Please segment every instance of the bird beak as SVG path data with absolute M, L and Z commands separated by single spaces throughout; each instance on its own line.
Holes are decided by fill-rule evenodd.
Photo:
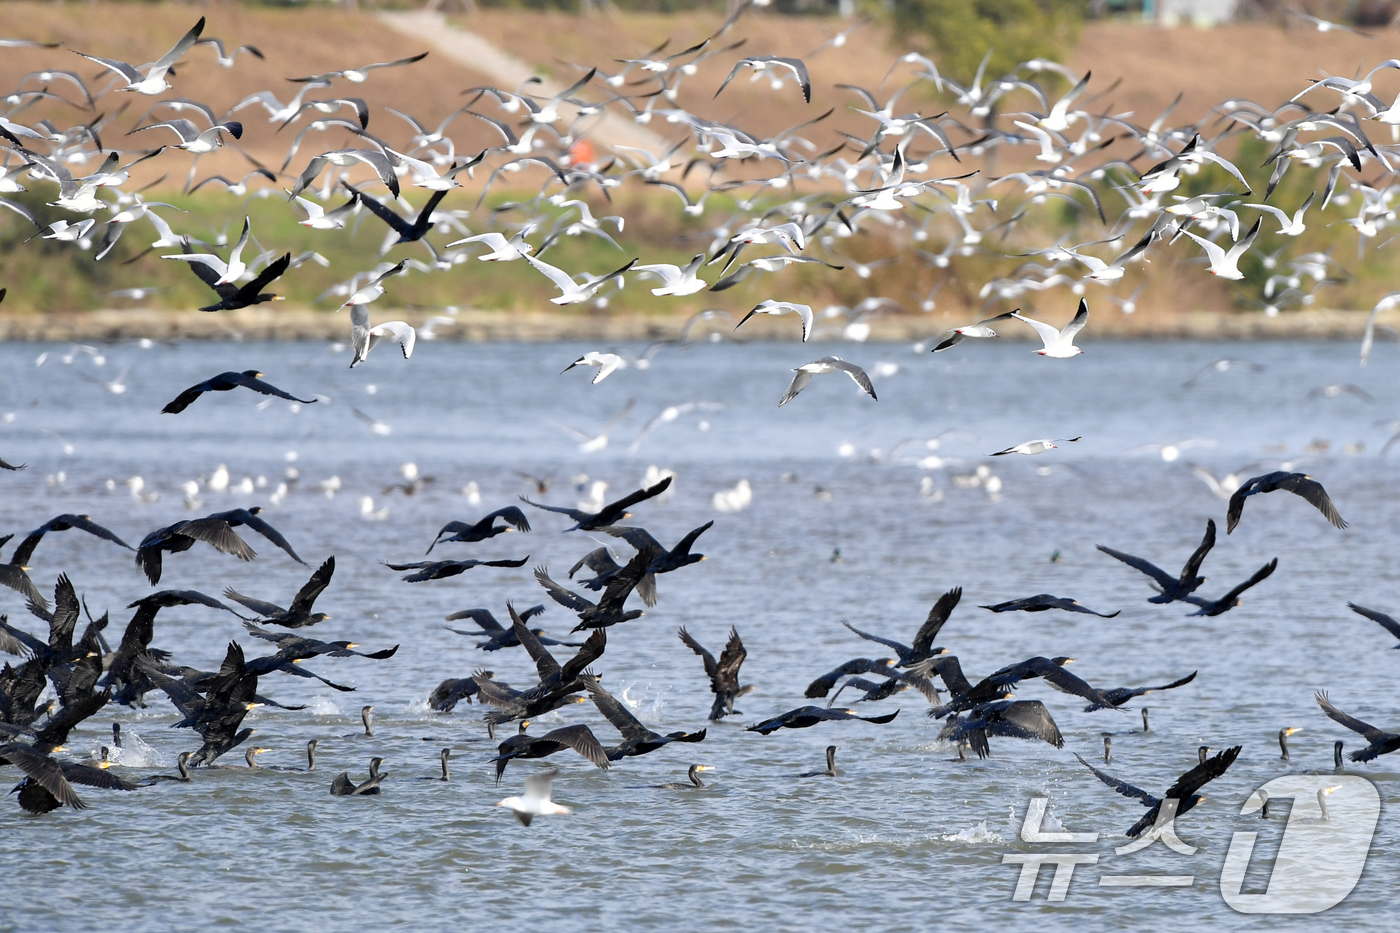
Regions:
M 107 761 L 103 761 L 97 764 L 98 769 L 107 769 L 111 766 L 111 762 Z
M 1287 729 L 1286 734 L 1291 736 L 1296 733 L 1303 731 L 1303 727 L 1291 727 Z
M 717 770 L 713 767 L 709 766 L 698 766 L 697 771 L 704 772 Z
M 358 648 L 360 645 L 354 642 L 347 644 L 347 648 L 350 649 Z
M 1328 787 L 1323 790 L 1324 795 L 1329 795 L 1336 790 L 1341 789 L 1342 785 L 1335 785 Z

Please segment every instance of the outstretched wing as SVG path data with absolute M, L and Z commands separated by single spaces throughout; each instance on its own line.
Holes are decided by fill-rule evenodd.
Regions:
M 292 601 L 291 612 L 296 613 L 309 612 L 317 599 L 328 586 L 333 576 L 335 569 L 335 559 L 333 555 L 326 559 L 314 573 L 310 579 L 298 592 Z
M 1234 587 L 1218 602 L 1227 606 L 1232 606 L 1243 592 L 1265 579 L 1273 573 L 1277 565 L 1277 558 L 1275 558 L 1255 572 L 1249 579 Z
M 582 612 L 594 608 L 595 604 L 558 584 L 550 578 L 545 567 L 541 566 L 536 568 L 534 572 L 535 577 L 540 584 L 557 603 L 578 612 Z
M 1102 545 L 1097 545 L 1097 549 L 1117 559 L 1151 577 L 1164 589 L 1174 587 L 1179 581 L 1173 577 L 1160 568 L 1146 560 Z
M 680 640 L 696 654 L 702 658 L 706 675 L 714 682 L 717 678 L 718 665 L 714 656 L 689 634 L 683 625 L 678 632 Z M 737 637 L 737 633 L 731 637 L 731 643 Z
M 910 652 L 910 648 L 898 642 L 860 630 L 851 625 L 844 617 L 840 622 L 851 631 L 864 639 L 884 645 L 897 652 L 901 657 Z
M 931 649 L 932 643 L 961 599 L 962 587 L 955 587 L 939 597 L 929 612 L 925 621 L 916 634 L 912 646 L 913 650 L 918 653 L 926 653 Z
M 1144 790 L 1121 780 L 1095 767 L 1076 752 L 1075 757 L 1103 783 L 1123 796 L 1139 800 L 1145 808 L 1157 805 L 1160 801 Z
M 1359 614 L 1378 623 L 1394 636 L 1400 639 L 1400 622 L 1387 614 L 1348 602 L 1348 607 Z
M 1197 575 L 1203 561 L 1216 542 L 1216 527 L 1213 519 L 1208 519 L 1206 532 L 1201 543 L 1188 559 L 1182 570 L 1181 581 L 1189 581 Z
M 1315 695 L 1316 701 L 1328 717 L 1347 728 L 1361 735 L 1369 741 L 1373 743 L 1387 738 L 1389 734 L 1382 730 L 1370 724 L 1355 718 L 1341 711 L 1331 704 L 1326 691 L 1318 691 Z
M 1179 777 L 1175 783 L 1165 792 L 1164 799 L 1189 800 L 1201 787 L 1224 774 L 1235 761 L 1241 750 L 1241 746 L 1234 746 L 1216 754 Z

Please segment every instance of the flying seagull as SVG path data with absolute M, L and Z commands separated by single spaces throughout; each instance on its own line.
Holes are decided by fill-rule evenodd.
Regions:
M 864 392 L 874 400 L 878 400 L 872 383 L 865 371 L 859 367 L 834 356 L 827 356 L 801 366 L 794 370 L 796 374 L 787 390 L 778 403 L 778 407 L 782 407 L 798 395 L 808 384 L 814 375 L 826 374 L 839 371 L 848 374 Z
M 1059 330 L 1048 324 L 1030 319 L 1013 312 L 1011 316 L 1033 327 L 1039 335 L 1044 345 L 1042 349 L 1034 351 L 1039 355 L 1057 359 L 1067 359 L 1084 352 L 1073 344 L 1074 339 L 1087 323 L 1088 315 L 1087 302 L 1081 298 L 1076 315 L 1064 328 Z

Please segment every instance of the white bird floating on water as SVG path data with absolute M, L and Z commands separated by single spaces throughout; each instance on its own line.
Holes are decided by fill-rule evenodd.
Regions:
M 571 808 L 554 803 L 551 798 L 552 786 L 557 770 L 528 776 L 525 780 L 525 793 L 521 796 L 512 796 L 499 801 L 496 806 L 509 808 L 523 825 L 529 826 L 534 817 L 544 815 L 568 815 L 573 813 Z

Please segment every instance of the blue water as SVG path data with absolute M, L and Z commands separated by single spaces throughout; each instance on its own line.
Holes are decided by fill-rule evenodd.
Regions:
M 589 374 L 558 372 L 588 346 L 424 343 L 407 363 L 385 349 L 351 372 L 347 354 L 320 344 L 105 345 L 103 366 L 65 346 L 0 345 L 0 456 L 29 469 L 0 476 L 0 533 L 23 532 L 62 512 L 85 512 L 129 541 L 181 518 L 257 503 L 312 566 L 334 553 L 338 574 L 317 606 L 334 617 L 306 634 L 400 649 L 392 660 L 316 659 L 305 666 L 358 690 L 340 694 L 311 680 L 268 675 L 259 690 L 302 711 L 252 710 L 263 770 L 244 770 L 240 749 L 189 784 L 81 794 L 92 809 L 31 817 L 5 802 L 0 867 L 13 880 L 0 928 L 141 930 L 182 921 L 272 931 L 377 926 L 674 929 L 680 924 L 739 930 L 886 923 L 1136 930 L 1161 913 L 1223 928 L 1382 928 L 1396 870 L 1395 766 L 1386 759 L 1352 768 L 1378 784 L 1383 811 L 1360 884 L 1323 917 L 1252 917 L 1230 910 L 1217 884 L 1233 831 L 1260 831 L 1250 883 L 1262 892 L 1283 823 L 1238 814 L 1252 790 L 1279 774 L 1332 768 L 1332 741 L 1359 738 L 1322 716 L 1311 695 L 1326 688 L 1338 707 L 1384 728 L 1399 728 L 1391 636 L 1345 608 L 1347 600 L 1400 613 L 1397 454 L 1379 456 L 1397 416 L 1394 350 L 1383 344 L 1361 370 L 1352 344 L 1087 343 L 1084 357 L 1045 361 L 1023 345 L 984 341 L 933 357 L 899 345 L 845 345 L 835 351 L 870 370 L 891 362 L 872 402 L 841 374 L 818 377 L 792 404 L 775 407 L 795 367 L 832 349 L 788 344 L 698 345 L 588 385 Z M 610 634 L 598 672 L 655 731 L 702 729 L 711 699 L 699 660 L 675 638 L 681 624 L 717 654 L 733 624 L 749 649 L 741 679 L 758 688 L 700 744 L 676 744 L 601 772 L 574 754 L 512 764 L 496 788 L 479 706 L 435 714 L 424 703 L 436 682 L 486 667 L 517 687 L 531 682 L 534 668 L 519 648 L 487 655 L 442 626 L 450 611 L 546 601 L 529 570 L 545 563 L 557 580 L 594 543 L 551 514 L 531 512 L 533 532 L 443 548 L 446 557 L 531 558 L 520 570 L 480 568 L 448 580 L 409 585 L 378 562 L 418 559 L 446 520 L 474 518 L 533 490 L 515 471 L 553 476 L 546 502 L 574 505 L 599 478 L 615 497 L 637 488 L 650 465 L 677 473 L 670 498 L 639 506 L 634 519 L 666 544 L 713 518 L 698 547 L 711 559 L 660 579 L 661 603 Z M 956 585 L 965 595 L 939 639 L 973 676 L 1034 655 L 1074 655 L 1078 675 L 1101 687 L 1160 684 L 1199 670 L 1190 686 L 1092 714 L 1038 680 L 1020 684 L 1018 697 L 1043 699 L 1066 737 L 1066 748 L 993 737 L 991 759 L 959 763 L 914 692 L 869 705 L 865 714 L 902 711 L 893 724 L 835 723 L 763 737 L 740 728 L 801 704 L 808 681 L 849 658 L 881 655 L 838 621 L 907 641 L 939 594 Z M 1115 732 L 1113 773 L 1158 795 L 1195 761 L 1197 745 L 1245 747 L 1238 762 L 1177 828 L 1198 853 L 1112 854 L 1142 809 L 1099 783 L 1071 754 L 1099 760 L 1104 732 Z M 44 590 L 67 571 L 94 612 L 111 611 L 114 644 L 147 584 L 124 550 L 74 531 L 44 539 L 30 573 Z M 1212 516 L 1222 528 L 1201 593 L 1216 597 L 1275 556 L 1279 570 L 1220 618 L 1186 618 L 1182 604 L 1150 605 L 1148 579 L 1094 549 L 1099 542 L 1178 570 Z M 116 770 L 132 778 L 172 772 L 175 755 L 199 744 L 159 692 L 140 710 L 111 706 L 73 734 L 72 755 L 95 755 L 120 720 L 129 738 Z M 234 589 L 285 604 L 310 572 L 252 533 L 257 560 L 246 564 L 202 546 L 167 559 L 161 588 Z M 1049 868 L 1027 903 L 1012 902 L 1018 871 L 1002 855 L 1057 849 L 1018 841 L 1018 825 L 1034 795 L 1068 831 L 1103 833 L 1100 842 L 1057 847 L 1101 856 L 1078 870 L 1064 902 L 1047 902 Z M 1224 536 L 1225 506 L 1189 468 L 1267 473 L 1286 459 L 1321 480 L 1351 527 L 1341 532 L 1286 492 L 1250 499 L 1236 533 Z M 153 643 L 190 667 L 215 668 L 231 638 L 262 654 L 232 615 L 191 606 L 162 612 Z M 181 389 L 225 369 L 251 369 L 313 404 L 296 407 L 241 391 L 204 397 L 178 417 L 158 413 Z M 554 796 L 576 812 L 522 826 L 494 804 L 546 766 L 559 767 Z M 982 604 L 1046 591 L 1119 616 L 988 614 Z M 391 772 L 380 798 L 333 799 L 329 779 L 343 769 L 362 780 L 372 754 Z M 1193 874 L 1190 889 L 1099 888 L 1101 874 Z M 590 704 L 543 716 L 534 731 L 585 721 L 610 745 L 616 734 Z M 1023 440 L 1084 436 L 1035 458 L 986 456 Z M 605 449 L 586 454 L 560 424 L 594 435 L 633 399 Z M 692 761 L 715 767 L 701 791 L 636 788 L 683 777 Z M 407 462 L 434 479 L 415 496 L 384 492 Z M 746 480 L 753 499 L 741 512 L 717 512 L 712 497 Z M 631 449 L 641 427 L 667 405 L 709 403 L 649 432 Z M 1216 358 L 1246 359 L 1264 368 L 1207 373 L 1188 389 L 1182 384 Z M 1375 397 L 1307 398 L 1311 388 L 1351 381 Z M 821 765 L 825 745 L 838 744 L 839 778 L 796 779 Z M 38 632 L 18 593 L 0 589 L 11 622 Z M 556 636 L 571 627 L 571 614 L 552 603 L 540 623 Z M 432 779 L 440 747 L 453 748 L 451 783 Z M 1282 726 L 1302 726 L 1284 763 L 1275 737 Z M 375 737 L 358 736 L 360 705 L 375 705 Z M 311 737 L 320 738 L 318 771 L 299 772 Z M 1143 445 L 1188 442 L 1171 463 Z M 119 395 L 79 376 L 108 381 L 130 366 Z M 231 489 L 208 488 L 222 463 Z M 355 408 L 391 429 L 374 434 Z M 196 506 L 180 487 L 198 481 Z

